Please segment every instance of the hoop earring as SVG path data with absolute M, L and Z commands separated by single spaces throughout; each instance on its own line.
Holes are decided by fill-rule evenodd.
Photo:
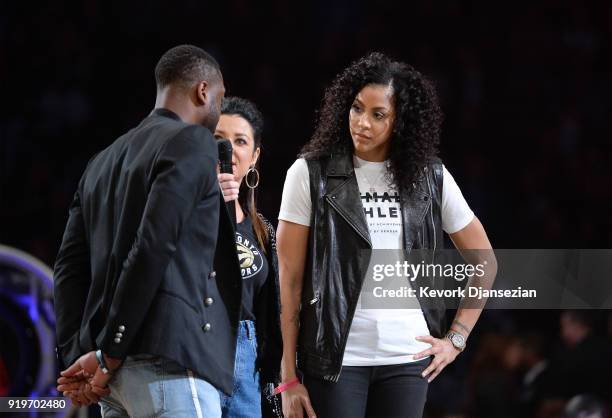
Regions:
M 255 167 L 251 167 L 247 172 L 245 178 L 245 182 L 248 188 L 249 187 L 250 189 L 254 189 L 258 186 L 260 179 L 259 173 L 258 171 Z M 256 183 L 253 185 L 252 186 L 249 182 L 249 174 L 251 173 L 255 173 L 257 178 Z

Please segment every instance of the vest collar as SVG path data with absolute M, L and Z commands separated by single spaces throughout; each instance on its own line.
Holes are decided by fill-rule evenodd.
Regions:
M 326 173 L 327 176 L 338 177 L 350 177 L 354 170 L 352 154 L 346 153 L 342 153 L 344 154 L 331 155 L 329 159 L 329 163 L 327 164 Z

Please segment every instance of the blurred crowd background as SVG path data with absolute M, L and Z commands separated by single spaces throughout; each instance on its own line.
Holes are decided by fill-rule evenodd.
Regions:
M 228 95 L 247 97 L 257 104 L 265 116 L 259 207 L 268 218 L 276 220 L 286 170 L 309 137 L 325 86 L 352 61 L 376 49 L 414 66 L 435 80 L 445 115 L 440 154 L 497 248 L 610 248 L 612 233 L 611 111 L 612 107 L 612 1 L 542 0 L 532 2 L 442 1 L 381 2 L 334 0 L 305 2 L 225 0 L 217 3 L 198 0 L 150 1 L 82 0 L 37 4 L 21 2 L 3 3 L 0 18 L 0 189 L 0 243 L 19 248 L 52 265 L 60 243 L 72 195 L 88 159 L 146 116 L 153 108 L 155 93 L 153 67 L 164 50 L 181 43 L 193 43 L 213 54 L 221 64 Z M 611 400 L 612 318 L 606 311 L 486 311 L 461 358 L 431 385 L 427 417 L 557 417 L 580 402 L 591 404 Z M 0 389 L 10 393 L 10 368 L 0 362 Z M 1 339 L 0 356 L 12 341 Z M 568 400 L 582 393 L 588 395 L 569 405 Z

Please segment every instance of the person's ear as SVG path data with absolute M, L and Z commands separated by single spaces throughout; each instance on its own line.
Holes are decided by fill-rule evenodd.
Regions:
M 253 154 L 252 160 L 251 163 L 251 167 L 255 167 L 256 164 L 260 155 L 260 152 L 261 148 L 259 147 L 257 147 Z
M 196 98 L 199 105 L 204 105 L 207 103 L 208 99 L 208 89 L 209 87 L 207 82 L 206 81 L 202 81 L 197 85 L 196 92 Z

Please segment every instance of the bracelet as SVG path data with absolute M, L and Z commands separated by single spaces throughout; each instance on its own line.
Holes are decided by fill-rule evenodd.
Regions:
M 300 381 L 298 377 L 297 377 L 285 383 L 281 383 L 278 387 L 276 387 L 273 392 L 273 395 L 277 395 L 300 383 Z
M 106 363 L 104 359 L 104 357 L 101 350 L 97 350 L 96 353 L 96 358 L 98 362 L 98 364 L 101 370 L 104 374 L 110 374 L 111 372 Z

